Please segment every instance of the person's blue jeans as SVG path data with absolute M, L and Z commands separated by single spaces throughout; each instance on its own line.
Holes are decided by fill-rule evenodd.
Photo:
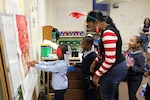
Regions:
M 128 84 L 128 88 L 129 100 L 138 100 L 136 96 L 137 91 L 140 86 L 140 85 L 142 81 L 143 76 L 141 75 L 134 75 L 136 76 L 132 76 L 128 77 L 128 82 L 127 82 Z
M 124 61 L 120 63 L 115 66 L 114 66 L 110 69 L 100 78 L 100 90 L 101 100 L 115 100 L 117 98 L 118 100 L 118 97 L 116 97 L 116 93 L 118 93 L 118 91 L 119 83 L 126 77 L 127 73 L 127 69 L 126 62 Z
M 147 51 L 148 49 L 149 40 L 145 41 L 147 42 L 143 42 L 143 48 L 145 52 L 149 52 Z

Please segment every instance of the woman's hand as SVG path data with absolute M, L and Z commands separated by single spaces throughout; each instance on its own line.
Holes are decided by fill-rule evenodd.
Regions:
M 97 63 L 94 61 L 93 62 L 90 67 L 90 72 L 93 73 L 94 73 L 94 69 Z
M 142 31 L 141 34 L 144 34 L 144 31 Z
M 145 32 L 144 34 L 149 34 L 149 32 Z
M 100 77 L 99 77 L 95 75 L 94 74 L 93 80 L 93 84 L 98 87 L 99 85 L 99 81 Z

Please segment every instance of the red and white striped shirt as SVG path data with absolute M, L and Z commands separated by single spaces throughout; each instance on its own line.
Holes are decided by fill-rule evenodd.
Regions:
M 102 41 L 104 45 L 105 54 L 105 58 L 100 68 L 95 72 L 96 76 L 100 76 L 99 77 L 101 76 L 109 70 L 115 62 L 116 60 L 116 44 L 118 39 L 116 34 L 111 30 L 105 30 L 102 36 Z

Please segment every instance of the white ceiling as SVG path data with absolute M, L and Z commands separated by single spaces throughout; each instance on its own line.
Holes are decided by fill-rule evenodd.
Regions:
M 96 3 L 101 4 L 113 4 L 120 3 L 130 1 L 132 0 L 96 0 Z

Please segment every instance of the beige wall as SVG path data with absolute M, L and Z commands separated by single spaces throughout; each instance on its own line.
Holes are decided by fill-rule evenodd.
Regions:
M 78 19 L 75 19 L 70 16 L 69 16 L 71 12 L 76 11 L 83 12 L 87 13 L 87 12 L 92 10 L 92 0 L 46 0 L 48 1 L 47 6 L 47 8 L 48 12 L 47 10 L 48 17 L 47 15 L 48 19 L 48 24 L 50 24 L 55 27 L 59 29 L 60 30 L 64 31 L 68 30 L 67 31 L 71 30 L 73 31 L 77 30 L 81 31 L 79 30 L 84 30 L 84 24 L 86 17 L 82 17 Z
M 127 48 L 127 44 L 129 40 L 129 38 L 133 35 L 138 35 L 138 31 L 140 26 L 140 24 L 142 24 L 145 18 L 145 17 L 149 17 L 150 19 L 150 10 L 149 8 L 150 0 L 132 0 L 128 2 L 124 2 L 117 5 L 119 5 L 119 8 L 115 8 L 117 9 L 111 7 L 110 11 L 110 15 L 113 19 L 115 23 L 119 29 L 122 36 L 124 45 L 123 46 L 125 50 Z
M 5 6 L 4 3 L 5 5 L 5 0 L 0 0 L 0 13 L 5 12 Z

